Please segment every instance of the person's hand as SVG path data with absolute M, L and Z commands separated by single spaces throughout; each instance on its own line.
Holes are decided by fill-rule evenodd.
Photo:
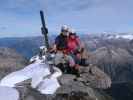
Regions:
M 79 64 L 76 64 L 75 67 L 76 70 L 79 70 L 80 66 Z
M 52 48 L 50 48 L 49 51 L 51 53 L 55 52 L 56 51 Z
M 81 54 L 79 53 L 76 54 L 77 59 L 81 59 Z
M 75 65 L 75 62 L 71 61 L 70 60 L 69 66 L 72 67 Z

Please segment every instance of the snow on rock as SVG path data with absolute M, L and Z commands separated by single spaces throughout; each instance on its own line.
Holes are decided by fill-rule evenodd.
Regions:
M 45 73 L 46 74 L 45 72 L 49 69 L 46 67 L 45 69 L 43 64 L 36 63 L 32 64 L 31 64 L 25 67 L 25 68 L 15 72 L 13 72 L 6 76 L 0 81 L 0 85 L 3 86 L 15 87 L 15 84 L 20 82 L 24 82 L 22 81 L 29 79 L 34 78 L 34 76 L 38 76 L 36 75 L 40 76 L 40 73 L 43 77 Z
M 15 87 L 17 83 L 20 83 L 26 80 L 31 79 L 31 87 L 33 88 L 37 88 L 38 86 L 38 90 L 42 93 L 47 94 L 53 94 L 56 90 L 56 89 L 60 87 L 60 86 L 56 78 L 60 76 L 61 75 L 61 71 L 59 70 L 57 69 L 59 68 L 54 68 L 55 72 L 48 80 L 47 76 L 51 74 L 49 68 L 49 66 L 47 64 L 39 62 L 36 61 L 36 62 L 25 67 L 25 68 L 18 71 L 12 73 L 4 77 L 0 82 L 0 86 L 2 86 Z M 45 79 L 43 78 L 46 77 Z
M 132 40 L 133 39 L 133 35 L 129 35 L 131 34 L 127 35 L 129 34 L 125 35 L 117 35 L 116 38 L 122 38 Z
M 19 93 L 15 88 L 7 87 L 2 86 L 2 88 L 0 85 L 0 100 L 19 100 Z

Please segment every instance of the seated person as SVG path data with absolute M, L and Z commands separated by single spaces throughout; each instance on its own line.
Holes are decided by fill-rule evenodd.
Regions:
M 62 26 L 61 31 L 61 33 L 56 37 L 54 46 L 52 50 L 56 51 L 55 58 L 55 65 L 59 64 L 59 63 L 64 65 L 60 67 L 61 70 L 65 73 L 69 73 L 70 72 L 70 68 L 69 67 L 71 67 L 71 69 L 74 65 L 75 67 L 75 63 L 73 59 L 70 55 L 67 54 L 68 50 L 68 45 L 67 44 L 68 40 L 67 42 L 68 37 L 69 29 L 66 25 Z M 67 64 L 68 64 L 67 66 L 69 66 L 67 67 L 62 67 Z M 65 64 L 64 62 L 65 60 Z
M 71 30 L 69 34 L 68 40 L 67 44 L 68 42 L 67 48 L 68 46 L 68 52 L 72 55 L 74 59 L 76 64 L 78 65 L 76 66 L 80 65 L 85 66 L 87 65 L 86 62 L 86 57 L 84 55 L 85 52 L 84 47 L 82 42 L 81 44 L 81 42 L 78 36 L 77 36 L 75 31 Z
M 60 51 L 64 49 L 67 49 L 67 43 L 68 33 L 68 29 L 69 29 L 65 24 L 63 27 L 62 25 L 61 32 L 57 37 L 56 37 L 54 45 L 52 50 L 54 51 L 58 51 L 59 50 Z

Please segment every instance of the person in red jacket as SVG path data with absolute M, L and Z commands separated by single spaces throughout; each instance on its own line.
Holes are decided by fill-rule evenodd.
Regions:
M 69 53 L 74 59 L 77 67 L 76 67 L 78 70 L 80 64 L 81 65 L 86 66 L 87 65 L 86 62 L 86 58 L 85 60 L 83 56 L 82 58 L 82 55 L 84 51 L 84 46 L 82 42 L 81 42 L 79 37 L 77 36 L 75 31 L 74 30 L 70 30 L 72 31 L 69 31 L 69 35 L 67 43 L 68 51 Z
M 80 52 L 77 52 L 78 48 L 79 50 L 81 46 L 81 43 L 79 37 L 77 36 L 75 31 L 71 30 L 70 32 L 69 30 L 69 36 L 67 42 L 68 51 L 69 55 L 71 55 L 73 58 L 75 62 L 75 65 L 73 71 L 75 73 L 77 73 L 79 69 L 80 60 L 81 60 Z
M 72 29 L 73 30 L 69 30 L 69 35 L 67 43 L 68 51 L 69 53 L 73 53 L 78 49 L 82 48 L 81 42 L 79 38 L 76 34 L 76 32 Z

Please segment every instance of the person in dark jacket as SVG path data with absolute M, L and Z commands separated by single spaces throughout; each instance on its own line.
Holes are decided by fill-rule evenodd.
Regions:
M 69 31 L 69 36 L 67 40 L 68 40 L 68 51 L 70 55 L 71 53 L 71 55 L 75 61 L 76 65 L 77 66 L 75 66 L 78 70 L 79 66 L 88 66 L 87 59 L 86 55 L 87 57 L 87 53 L 85 51 L 84 43 L 82 42 L 81 41 L 79 37 L 78 35 L 77 37 L 76 31 L 74 31 L 73 29 Z
M 66 50 L 67 48 L 67 41 L 68 35 L 69 31 L 68 33 L 69 29 L 66 25 L 63 25 L 61 29 L 61 33 L 55 38 L 55 41 L 53 49 L 55 51 L 62 50 Z

